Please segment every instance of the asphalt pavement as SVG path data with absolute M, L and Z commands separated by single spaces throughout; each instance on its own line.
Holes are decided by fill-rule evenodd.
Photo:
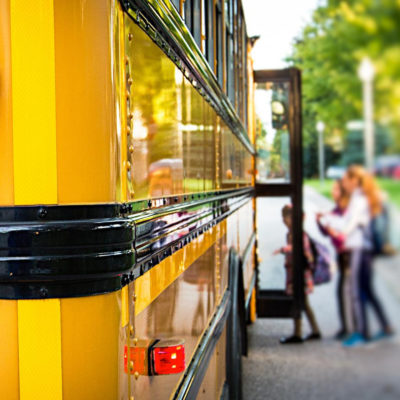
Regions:
M 259 319 L 252 325 L 248 327 L 249 347 L 249 356 L 243 359 L 243 369 L 244 387 L 243 396 L 245 400 L 272 399 L 282 400 L 343 399 L 354 399 L 379 400 L 400 399 L 400 338 L 398 334 L 392 338 L 371 343 L 359 348 L 345 348 L 333 338 L 338 326 L 335 292 L 336 277 L 331 283 L 317 287 L 311 296 L 310 300 L 320 325 L 323 336 L 323 340 L 296 345 L 285 346 L 279 345 L 279 337 L 292 334 L 293 321 L 283 319 Z M 381 258 L 376 261 L 375 269 L 376 287 L 389 316 L 397 332 L 400 332 L 400 257 Z M 263 260 L 262 268 L 270 268 L 278 270 L 278 259 L 271 258 L 271 249 L 282 240 L 284 229 L 280 227 L 273 230 L 281 233 L 273 236 L 273 244 L 269 238 L 265 243 L 263 251 L 261 238 L 269 233 L 273 224 L 278 224 L 277 217 L 272 224 L 267 221 L 270 210 L 270 199 L 258 199 L 263 202 L 258 209 L 263 228 L 259 224 L 260 256 Z M 312 189 L 306 188 L 305 193 L 306 230 L 315 237 L 319 234 L 314 221 L 316 211 L 330 209 L 332 204 Z M 282 277 L 278 272 L 270 274 L 264 271 L 263 285 L 267 287 L 278 287 L 283 285 Z M 372 331 L 377 331 L 378 327 L 375 318 L 370 316 Z M 274 203 L 272 208 L 277 209 L 286 201 L 281 198 L 281 204 Z M 310 330 L 303 320 L 304 334 Z M 270 285 L 267 278 L 274 278 L 276 282 Z M 260 207 L 264 210 L 260 215 Z

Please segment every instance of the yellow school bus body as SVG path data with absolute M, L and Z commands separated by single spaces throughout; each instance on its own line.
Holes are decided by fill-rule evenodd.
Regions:
M 35 1 L 5 0 L 0 3 L 0 148 L 0 204 L 4 209 L 23 206 L 41 207 L 82 205 L 125 204 L 150 199 L 150 208 L 159 209 L 167 200 L 170 205 L 178 194 L 182 203 L 198 194 L 249 188 L 252 184 L 252 155 L 240 142 L 223 120 L 178 67 L 116 0 L 39 0 Z M 238 210 L 226 218 L 219 220 L 143 274 L 109 293 L 45 298 L 1 298 L 0 303 L 0 352 L 2 360 L 0 368 L 0 399 L 132 399 L 167 398 L 175 392 L 183 378 L 183 374 L 160 377 L 137 376 L 134 367 L 127 373 L 124 369 L 124 348 L 134 346 L 138 339 L 176 336 L 185 338 L 188 365 L 226 292 L 228 284 L 228 249 L 234 247 L 240 255 L 246 250 L 253 253 L 253 205 L 250 196 Z M 198 398 L 220 398 L 226 378 L 225 366 L 226 328 L 213 351 Z M 183 174 L 171 175 L 161 185 L 171 185 L 170 196 L 155 196 L 152 188 L 157 184 L 149 179 L 150 153 L 158 159 L 183 159 Z M 252 319 L 255 312 L 255 297 L 249 295 L 254 271 L 254 257 L 249 256 L 243 273 L 246 296 L 250 299 Z M 236 172 L 230 180 L 225 177 L 228 170 Z M 138 212 L 130 217 L 145 222 Z M 169 312 L 175 319 L 168 319 Z

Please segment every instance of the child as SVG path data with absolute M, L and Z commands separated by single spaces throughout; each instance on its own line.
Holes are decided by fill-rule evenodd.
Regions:
M 304 277 L 305 289 L 304 306 L 304 310 L 312 330 L 312 332 L 304 338 L 302 336 L 302 322 L 301 318 L 294 318 L 294 332 L 292 336 L 281 338 L 280 343 L 284 344 L 301 343 L 305 340 L 314 340 L 322 338 L 313 312 L 309 303 L 308 296 L 313 290 L 313 283 L 311 267 L 312 267 L 314 260 L 309 239 L 307 235 L 304 232 L 303 236 L 304 258 L 305 262 Z M 284 223 L 288 229 L 286 246 L 276 250 L 273 254 L 283 254 L 285 257 L 286 281 L 286 292 L 289 296 L 293 296 L 293 269 L 292 246 L 292 205 L 285 205 L 282 210 L 282 217 Z
M 336 293 L 339 313 L 339 317 L 341 326 L 335 337 L 339 340 L 343 340 L 347 335 L 351 333 L 353 328 L 353 322 L 351 306 L 351 300 L 347 294 L 349 292 L 347 288 L 350 283 L 350 266 L 351 252 L 346 248 L 344 235 L 341 235 L 329 228 L 334 222 L 337 216 L 343 216 L 349 203 L 349 197 L 345 191 L 341 180 L 337 180 L 332 187 L 332 197 L 335 203 L 335 207 L 329 214 L 317 214 L 317 222 L 322 234 L 329 236 L 336 251 L 337 255 L 337 261 L 339 272 L 338 284 Z

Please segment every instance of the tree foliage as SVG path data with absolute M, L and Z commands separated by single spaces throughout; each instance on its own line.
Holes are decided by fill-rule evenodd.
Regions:
M 289 59 L 292 64 L 302 69 L 303 75 L 304 141 L 306 145 L 315 145 L 316 137 L 315 125 L 317 120 L 323 120 L 326 126 L 327 140 L 326 145 L 335 149 L 335 137 L 343 140 L 346 133 L 346 123 L 351 120 L 362 118 L 362 90 L 361 83 L 357 75 L 357 69 L 363 57 L 368 56 L 372 61 L 376 70 L 374 85 L 375 107 L 375 118 L 378 123 L 387 127 L 391 133 L 393 141 L 392 151 L 400 152 L 400 0 L 329 0 L 315 10 L 311 22 L 303 30 L 293 47 L 293 53 Z

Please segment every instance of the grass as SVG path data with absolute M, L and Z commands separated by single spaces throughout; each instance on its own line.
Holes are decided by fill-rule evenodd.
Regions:
M 399 209 L 400 207 L 400 181 L 387 178 L 378 178 L 378 183 L 382 190 L 383 190 L 388 193 L 389 199 L 391 203 L 396 205 Z
M 334 180 L 329 180 L 325 179 L 322 185 L 319 179 L 305 179 L 304 184 L 313 188 L 318 192 L 324 196 L 328 198 L 331 198 L 331 191 L 333 184 Z
M 387 178 L 377 178 L 378 183 L 381 189 L 387 192 L 390 202 L 400 208 L 400 181 L 395 180 Z M 325 180 L 323 184 L 320 183 L 319 179 L 305 179 L 304 184 L 309 186 L 313 188 L 321 194 L 329 198 L 331 197 L 331 191 L 334 180 Z

